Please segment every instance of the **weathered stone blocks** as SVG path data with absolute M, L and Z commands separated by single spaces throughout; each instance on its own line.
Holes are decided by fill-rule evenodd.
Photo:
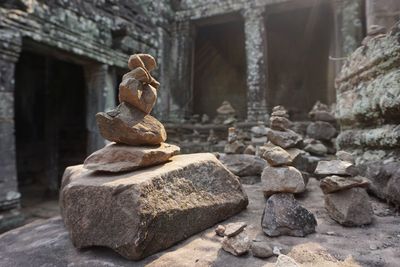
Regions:
M 140 259 L 164 249 L 233 215 L 246 208 L 248 201 L 247 197 L 237 177 L 229 171 L 210 153 L 175 156 L 166 164 L 133 172 L 109 175 L 84 169 L 81 165 L 67 168 L 64 175 L 60 195 L 60 202 L 63 219 L 66 227 L 69 231 L 74 246 L 81 248 L 93 246 L 105 246 L 111 248 L 126 258 L 134 260 Z

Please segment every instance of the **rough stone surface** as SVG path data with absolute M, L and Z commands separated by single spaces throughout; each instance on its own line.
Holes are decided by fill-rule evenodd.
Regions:
M 251 244 L 250 238 L 248 236 L 245 232 L 244 232 L 232 237 L 224 237 L 223 241 L 222 242 L 222 249 L 236 256 L 240 256 L 245 254 L 250 250 Z
M 222 237 L 224 236 L 225 228 L 223 225 L 218 225 L 216 229 L 215 230 L 216 234 Z
M 159 164 L 166 162 L 173 156 L 179 153 L 180 149 L 178 146 L 163 143 L 158 146 L 130 146 L 112 143 L 90 155 L 84 162 L 84 167 L 91 170 L 111 172 L 119 172 L 128 171 Z
M 248 145 L 243 152 L 243 154 L 255 155 L 256 154 L 256 150 L 254 146 L 252 145 Z
M 263 158 L 267 160 L 268 163 L 272 166 L 291 165 L 292 161 L 290 154 L 280 147 L 278 146 L 266 146 L 266 150 L 263 155 Z
M 330 218 L 324 206 L 324 196 L 319 186 L 319 181 L 311 178 L 308 187 L 307 196 L 298 199 L 301 205 L 317 215 L 318 225 L 316 233 L 308 235 L 306 239 L 284 236 L 269 238 L 262 232 L 260 220 L 265 204 L 264 196 L 259 192 L 259 185 L 243 185 L 249 197 L 249 205 L 245 210 L 231 218 L 227 222 L 235 222 L 244 221 L 250 224 L 246 231 L 250 238 L 259 242 L 266 242 L 278 252 L 288 255 L 298 262 L 313 266 L 337 266 L 344 267 L 375 266 L 397 266 L 400 259 L 398 252 L 400 248 L 400 237 L 397 236 L 400 223 L 400 217 L 384 202 L 379 201 L 375 198 L 370 198 L 375 212 L 374 224 L 367 227 L 345 227 L 337 223 Z M 52 219 L 41 220 L 0 235 L 0 261 L 2 267 L 29 266 L 103 266 L 130 267 L 187 266 L 250 267 L 273 266 L 276 261 L 276 256 L 265 259 L 250 256 L 236 257 L 222 251 L 221 244 L 222 238 L 216 235 L 214 226 L 167 249 L 139 261 L 130 261 L 122 257 L 108 248 L 95 247 L 79 250 L 74 247 L 60 217 L 56 217 Z M 369 242 L 359 242 L 368 236 Z M 377 250 L 370 250 L 371 245 L 375 246 Z
M 344 177 L 333 175 L 334 176 L 330 176 L 326 177 L 320 181 L 320 186 L 323 192 L 326 194 L 332 193 L 338 191 L 349 189 L 355 187 L 361 187 L 366 188 L 370 185 L 369 180 L 365 178 L 360 176 L 352 177 Z
M 98 124 L 101 135 L 106 139 L 113 142 L 131 145 L 158 145 L 166 140 L 167 136 L 164 126 L 156 119 L 150 115 L 146 114 L 124 102 L 118 106 L 118 107 L 111 111 L 105 113 L 101 112 L 96 115 L 97 124 Z
M 323 176 L 332 175 L 354 176 L 358 174 L 358 168 L 350 162 L 338 160 L 332 160 L 330 161 L 322 161 L 318 162 L 318 164 L 315 170 L 315 174 Z
M 226 225 L 225 226 L 224 236 L 231 237 L 232 237 L 242 232 L 247 225 L 245 222 L 239 222 L 235 223 L 231 223 Z
M 314 233 L 317 222 L 313 214 L 309 211 L 301 206 L 294 198 L 293 194 L 279 193 L 280 194 L 275 194 L 268 198 L 262 218 L 262 223 L 261 223 L 264 233 L 269 236 L 274 236 L 285 235 L 303 237 L 309 234 Z
M 313 107 L 311 111 L 309 113 L 309 117 L 314 121 L 318 121 L 335 122 L 335 118 L 332 114 L 331 111 L 328 106 L 318 101 Z
M 262 189 L 265 196 L 269 196 L 275 193 L 280 193 L 278 192 L 287 193 L 302 193 L 305 189 L 305 185 L 304 180 L 300 171 L 295 168 L 291 166 L 283 167 L 266 167 L 263 171 L 261 177 L 262 185 Z
M 273 251 L 269 244 L 266 242 L 253 242 L 251 248 L 252 255 L 259 258 L 268 258 L 274 255 Z
M 297 146 L 302 140 L 302 137 L 293 131 L 288 129 L 288 130 L 283 131 L 269 130 L 267 134 L 268 140 L 272 142 L 274 144 L 283 148 L 289 148 Z
M 355 162 L 353 155 L 351 153 L 341 150 L 340 150 L 336 152 L 336 157 L 340 160 L 349 162 L 354 164 Z
M 357 226 L 369 224 L 372 222 L 373 211 L 370 203 L 368 194 L 367 194 L 365 189 L 361 188 L 351 188 L 349 189 L 325 195 L 325 206 L 331 218 L 341 224 L 347 226 Z
M 271 116 L 270 119 L 270 125 L 271 129 L 276 130 L 283 131 L 289 128 L 291 122 L 285 117 L 275 116 Z
M 321 121 L 317 121 L 317 122 L 310 123 L 308 127 L 307 128 L 307 136 L 319 140 L 329 140 L 333 138 L 336 134 L 336 130 L 330 123 Z
M 116 175 L 101 174 L 86 170 L 80 165 L 67 168 L 64 175 L 60 195 L 60 203 L 63 219 L 74 245 L 78 248 L 82 248 L 94 246 L 104 246 L 109 247 L 128 259 L 138 260 L 162 250 L 239 212 L 247 206 L 248 200 L 237 177 L 228 171 L 212 154 L 192 154 L 173 157 L 169 163 L 139 171 Z
M 312 142 L 314 143 L 307 144 L 304 148 L 304 150 L 314 155 L 321 156 L 322 156 L 326 155 L 328 151 L 327 147 L 323 144 L 319 142 Z
M 292 258 L 288 256 L 281 254 L 280 254 L 275 264 L 275 267 L 299 267 L 300 265 Z
M 232 173 L 241 177 L 250 176 L 260 176 L 263 170 L 269 164 L 265 160 L 257 156 L 244 154 L 220 154 L 219 159 Z
M 241 154 L 243 153 L 245 149 L 245 145 L 241 142 L 237 140 L 231 143 L 226 144 L 224 148 L 224 152 L 227 154 Z

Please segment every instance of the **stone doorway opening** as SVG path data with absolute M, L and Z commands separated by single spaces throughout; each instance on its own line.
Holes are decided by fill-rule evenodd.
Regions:
M 44 202 L 54 200 L 55 202 L 62 175 L 66 166 L 80 164 L 86 157 L 86 140 L 87 136 L 85 116 L 86 109 L 85 104 L 85 84 L 84 71 L 82 66 L 65 61 L 43 54 L 39 54 L 28 51 L 22 51 L 16 67 L 15 104 L 16 151 L 17 157 L 17 172 L 19 188 L 21 195 L 22 210 L 26 209 Z
M 208 21 L 203 21 L 196 25 L 193 74 L 193 106 L 195 114 L 207 114 L 210 118 L 214 118 L 216 114 L 216 109 L 226 100 L 230 102 L 237 112 L 238 117 L 245 120 L 247 107 L 246 72 L 245 44 L 243 20 L 238 13 L 224 18 L 214 18 Z
M 278 105 L 283 105 L 289 108 L 292 120 L 297 120 L 306 119 L 307 113 L 318 99 L 327 104 L 329 91 L 334 92 L 334 77 L 330 77 L 330 69 L 329 57 L 331 49 L 333 49 L 334 21 L 332 6 L 330 2 L 319 2 L 314 5 L 309 7 L 300 7 L 288 10 L 283 10 L 279 12 L 268 14 L 265 19 L 266 29 L 268 67 L 266 76 L 268 81 L 267 92 L 267 100 L 270 107 Z

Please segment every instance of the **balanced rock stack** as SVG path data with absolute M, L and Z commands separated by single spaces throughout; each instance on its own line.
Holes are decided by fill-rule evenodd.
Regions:
M 320 161 L 314 173 L 325 178 L 320 181 L 320 186 L 325 196 L 325 206 L 331 218 L 341 224 L 347 226 L 356 226 L 370 224 L 372 221 L 372 209 L 366 189 L 369 185 L 368 179 L 357 175 L 358 171 L 357 167 L 353 165 L 353 159 L 349 153 L 342 151 L 338 151 L 337 154 L 338 159 L 329 161 Z
M 100 112 L 95 116 L 102 136 L 113 143 L 94 153 L 87 158 L 84 165 L 72 166 L 67 168 L 64 174 L 60 194 L 60 202 L 62 218 L 75 247 L 80 248 L 95 246 L 109 247 L 127 259 L 138 260 L 167 248 L 184 239 L 228 218 L 246 208 L 248 199 L 237 177 L 229 171 L 211 153 L 204 153 L 172 156 L 179 152 L 179 147 L 164 143 L 167 136 L 163 125 L 156 119 L 149 115 L 156 101 L 159 84 L 149 73 L 157 66 L 154 58 L 145 54 L 137 54 L 130 57 L 128 65 L 131 71 L 124 76 L 119 88 L 120 105 L 115 109 L 107 113 Z
M 245 146 L 241 139 L 240 141 L 238 138 L 238 134 L 237 131 L 235 127 L 230 127 L 228 130 L 228 136 L 227 141 L 228 141 L 224 148 L 224 152 L 227 154 L 241 154 L 244 152 L 245 148 Z
M 334 152 L 334 146 L 332 140 L 336 135 L 337 131 L 335 127 L 336 120 L 328 106 L 318 101 L 313 107 L 311 111 L 309 112 L 309 116 L 312 121 L 308 126 L 306 132 L 308 137 L 305 141 L 305 145 L 304 150 L 315 156 L 325 156 L 329 152 Z
M 315 232 L 315 227 L 317 223 L 313 214 L 299 204 L 295 199 L 293 194 L 300 193 L 305 191 L 306 184 L 300 171 L 292 166 L 292 157 L 284 148 L 296 146 L 302 139 L 295 133 L 287 129 L 290 123 L 287 112 L 282 106 L 274 107 L 273 113 L 270 118 L 271 131 L 286 133 L 291 138 L 281 139 L 270 138 L 271 143 L 266 144 L 263 148 L 263 156 L 269 164 L 263 171 L 261 177 L 263 193 L 267 200 L 262 220 L 262 227 L 264 232 L 269 236 L 289 235 L 296 236 L 303 236 Z
M 236 120 L 236 112 L 234 108 L 232 106 L 229 101 L 223 101 L 223 102 L 220 107 L 217 108 L 216 113 L 217 111 L 217 116 L 214 118 L 213 122 L 216 124 L 222 124 L 220 123 L 227 124 L 231 124 L 235 122 Z

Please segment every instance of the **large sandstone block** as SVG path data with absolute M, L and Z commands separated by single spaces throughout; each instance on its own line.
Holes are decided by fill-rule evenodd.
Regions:
M 87 170 L 80 165 L 67 168 L 64 175 L 60 195 L 60 202 L 63 219 L 75 247 L 80 248 L 95 246 L 103 246 L 111 248 L 126 258 L 133 260 L 137 260 L 167 248 L 178 242 L 219 222 L 228 218 L 246 208 L 248 201 L 247 197 L 237 177 L 225 168 L 211 153 L 174 156 L 170 162 L 163 165 L 129 173 L 109 175 Z

